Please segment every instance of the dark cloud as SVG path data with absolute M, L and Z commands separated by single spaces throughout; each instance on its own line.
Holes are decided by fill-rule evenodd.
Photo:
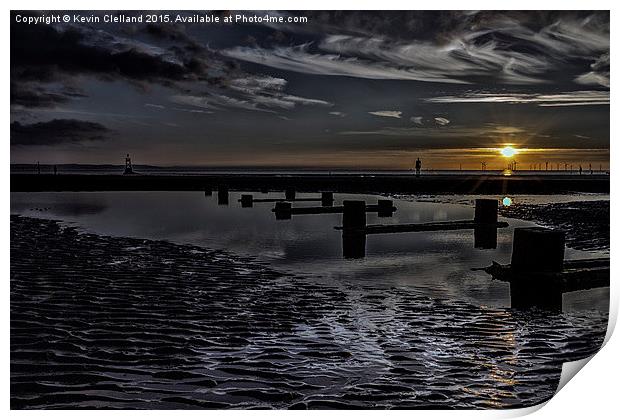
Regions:
M 124 79 L 134 84 L 154 83 L 181 88 L 184 82 L 217 80 L 226 64 L 217 60 L 214 53 L 201 47 L 181 30 L 152 25 L 143 28 L 143 32 L 157 39 L 169 41 L 163 46 L 140 41 L 134 37 L 128 37 L 85 26 L 55 25 L 27 25 L 18 23 L 12 18 L 10 51 L 11 69 L 11 82 L 20 84 L 27 83 L 31 89 L 16 88 L 10 103 L 28 107 L 43 107 L 65 102 L 69 96 L 63 93 L 47 92 L 45 84 L 72 82 L 75 76 L 90 75 L 106 80 Z
M 57 73 L 62 72 L 71 74 L 90 73 L 107 77 L 123 77 L 140 80 L 181 80 L 192 72 L 182 63 L 167 59 L 161 55 L 150 54 L 139 50 L 137 46 L 123 45 L 111 39 L 88 39 L 88 33 L 74 28 L 58 29 L 52 26 L 41 25 L 31 26 L 14 24 L 11 29 L 11 52 L 12 78 L 23 80 L 52 81 L 59 77 Z
M 58 90 L 47 90 L 44 86 L 25 83 L 11 83 L 10 100 L 11 104 L 18 105 L 27 108 L 49 108 L 60 104 L 65 103 L 71 99 L 86 96 L 80 91 L 75 89 L 65 88 Z
M 74 81 L 76 76 L 87 75 L 94 76 L 107 81 L 125 80 L 139 87 L 145 87 L 151 82 L 176 89 L 181 94 L 193 97 L 207 97 L 226 98 L 226 104 L 234 107 L 259 110 L 262 105 L 288 109 L 297 104 L 328 104 L 324 101 L 303 98 L 287 94 L 280 89 L 275 90 L 264 87 L 265 93 L 257 88 L 248 93 L 235 87 L 238 80 L 265 79 L 240 70 L 236 60 L 231 60 L 208 48 L 187 34 L 183 25 L 147 25 L 114 31 L 83 26 L 57 25 L 24 25 L 13 22 L 11 28 L 11 75 L 12 87 L 11 104 L 29 108 L 51 108 L 73 97 L 65 91 L 60 92 L 49 89 L 47 85 Z
M 93 122 L 71 119 L 54 119 L 54 120 L 29 124 L 23 124 L 16 121 L 10 125 L 11 145 L 17 146 L 48 146 L 69 143 L 79 143 L 87 141 L 97 141 L 105 139 L 111 131 L 101 124 Z

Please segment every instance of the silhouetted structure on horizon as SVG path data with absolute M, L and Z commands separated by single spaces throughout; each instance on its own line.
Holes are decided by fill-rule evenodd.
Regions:
M 134 173 L 132 167 L 131 159 L 129 154 L 127 154 L 125 160 L 125 164 L 124 175 L 132 174 Z

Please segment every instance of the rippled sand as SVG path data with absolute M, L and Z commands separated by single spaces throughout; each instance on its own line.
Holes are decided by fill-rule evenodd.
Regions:
M 328 286 L 276 272 L 263 265 L 222 252 L 164 242 L 82 234 L 51 221 L 11 216 L 11 408 L 371 408 L 522 407 L 549 399 L 557 387 L 562 362 L 584 357 L 598 350 L 606 331 L 607 315 L 594 312 L 564 314 L 484 308 L 456 301 L 432 299 L 406 288 L 380 289 L 347 284 Z
M 501 214 L 506 217 L 511 217 L 526 220 L 534 221 L 542 225 L 566 231 L 566 245 L 579 250 L 609 250 L 610 242 L 610 200 L 598 200 L 596 201 L 579 201 L 563 203 L 515 205 L 501 208 Z

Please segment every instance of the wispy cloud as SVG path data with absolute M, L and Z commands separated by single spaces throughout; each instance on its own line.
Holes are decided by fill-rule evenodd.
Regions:
M 182 112 L 196 113 L 207 114 L 212 114 L 214 111 L 208 111 L 204 109 L 171 107 L 171 110 Z M 203 106 L 201 105 L 194 105 L 191 100 L 186 99 L 182 95 L 177 97 L 173 97 L 173 102 L 180 103 L 186 103 L 193 106 Z M 145 107 L 161 110 L 169 109 L 164 105 L 158 104 L 146 103 Z M 195 97 L 196 102 L 199 102 L 197 97 Z
M 268 108 L 272 108 L 291 109 L 298 105 L 332 106 L 332 103 L 320 99 L 308 98 L 298 96 L 285 93 L 284 90 L 287 84 L 285 79 L 268 76 L 255 76 L 247 75 L 246 77 L 234 79 L 228 83 L 228 87 L 232 90 L 240 93 L 244 100 L 252 103 L 257 108 L 261 106 Z
M 269 76 L 259 76 L 245 75 L 247 76 L 233 79 L 229 83 L 229 87 L 234 90 L 249 94 L 259 94 L 265 91 L 282 91 L 285 87 L 287 83 L 286 79 Z
M 293 47 L 280 47 L 270 50 L 261 48 L 237 47 L 221 52 L 226 56 L 275 68 L 309 74 L 353 77 L 366 79 L 393 80 L 410 80 L 453 83 L 467 83 L 467 82 L 447 77 L 445 74 L 408 68 L 400 68 L 394 64 L 372 60 L 368 58 L 358 57 L 344 57 L 338 54 L 317 54 L 309 52 L 309 43 Z
M 423 125 L 423 117 L 421 116 L 415 116 L 410 118 L 410 121 L 417 125 Z
M 192 113 L 201 114 L 211 114 L 214 112 L 202 109 L 183 108 L 173 107 L 175 108 L 171 108 L 176 111 Z
M 480 138 L 484 137 L 496 138 L 504 136 L 509 136 L 527 132 L 526 128 L 515 127 L 493 124 L 488 123 L 477 127 L 453 126 L 449 126 L 445 125 L 440 128 L 431 126 L 427 127 L 386 127 L 374 130 L 350 130 L 338 132 L 339 134 L 348 136 L 352 135 L 373 136 L 405 137 L 428 138 L 441 138 L 445 139 L 460 138 Z M 538 136 L 537 132 L 530 132 L 529 136 Z M 445 120 L 440 117 L 439 120 Z
M 480 17 L 474 13 L 463 16 L 463 23 L 452 31 L 434 39 L 397 39 L 384 34 L 363 36 L 347 34 L 331 34 L 323 37 L 318 43 L 308 43 L 295 46 L 277 46 L 271 49 L 259 47 L 235 47 L 221 52 L 226 56 L 275 68 L 310 74 L 345 76 L 372 79 L 390 79 L 450 83 L 472 83 L 481 77 L 492 78 L 499 83 L 528 85 L 550 82 L 547 73 L 563 68 L 568 60 L 597 61 L 593 58 L 609 53 L 609 22 L 593 17 L 586 19 L 564 18 L 537 29 L 508 15 L 497 14 L 492 17 Z
M 244 77 L 230 80 L 227 85 L 226 90 L 218 88 L 210 89 L 202 95 L 173 95 L 170 100 L 175 103 L 213 111 L 229 108 L 234 108 L 254 111 L 269 112 L 276 112 L 276 110 L 290 110 L 299 105 L 331 107 L 333 103 L 319 99 L 302 97 L 286 93 L 284 90 L 287 84 L 287 80 L 268 76 L 255 76 L 248 75 Z
M 591 71 L 578 76 L 575 78 L 575 82 L 580 84 L 587 85 L 598 85 L 603 86 L 609 88 L 610 86 L 610 72 L 601 72 Z
M 338 111 L 333 111 L 328 113 L 330 115 L 342 118 L 346 117 L 346 114 L 342 112 Z
M 255 111 L 270 112 L 272 113 L 276 111 L 260 107 L 259 107 L 257 103 L 247 100 L 234 98 L 221 94 L 216 94 L 212 93 L 204 96 L 184 95 L 175 95 L 170 98 L 172 102 L 177 104 L 202 108 L 212 111 L 222 110 L 224 108 L 234 108 Z
M 450 120 L 447 119 L 442 117 L 435 117 L 434 120 L 437 125 L 444 126 L 450 124 Z
M 381 111 L 372 111 L 368 112 L 369 114 L 381 117 L 397 118 L 400 119 L 402 115 L 402 111 L 396 111 L 385 110 Z
M 495 75 L 505 83 L 527 84 L 543 82 L 537 75 L 546 71 L 550 65 L 543 58 L 514 51 L 499 49 L 497 44 L 493 42 L 478 44 L 475 40 L 480 32 L 456 37 L 447 43 L 440 44 L 424 41 L 397 42 L 387 39 L 373 37 L 367 38 L 334 35 L 327 37 L 318 47 L 324 50 L 341 54 L 356 55 L 375 61 L 379 61 L 395 68 L 406 68 L 421 81 L 440 81 L 446 83 L 469 83 L 468 76 Z
M 535 93 L 531 94 L 519 93 L 503 93 L 499 94 L 491 93 L 467 93 L 460 95 L 455 95 L 426 98 L 425 101 L 432 103 L 497 103 L 520 104 L 533 104 L 546 107 L 561 106 L 605 105 L 609 105 L 610 96 L 608 91 L 574 91 L 572 92 L 563 92 L 555 94 L 543 94 Z

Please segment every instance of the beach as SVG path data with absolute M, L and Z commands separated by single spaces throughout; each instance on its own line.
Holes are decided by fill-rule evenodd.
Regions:
M 567 314 L 492 308 L 452 299 L 431 298 L 408 287 L 374 287 L 366 282 L 328 285 L 314 283 L 311 278 L 282 273 L 255 261 L 222 251 L 168 242 L 88 234 L 50 220 L 11 216 L 11 408 L 446 408 L 503 408 L 528 406 L 547 400 L 554 394 L 563 362 L 589 356 L 599 349 L 606 331 L 607 313 L 588 311 Z
M 606 193 L 574 193 L 559 195 L 513 195 L 514 204 L 500 208 L 501 219 L 509 227 L 498 229 L 494 247 L 480 247 L 473 231 L 368 235 L 361 258 L 348 259 L 344 239 L 334 228 L 342 223 L 340 213 L 293 216 L 290 220 L 278 220 L 270 208 L 286 194 L 270 187 L 296 185 L 295 208 L 319 205 L 315 181 L 299 189 L 301 177 L 269 177 L 267 189 L 226 191 L 225 198 L 203 186 L 207 178 L 182 176 L 167 185 L 166 177 L 118 183 L 105 181 L 115 177 L 85 175 L 67 180 L 80 191 L 33 191 L 37 177 L 17 178 L 11 197 L 11 402 L 14 409 L 111 408 L 257 408 L 284 409 L 373 408 L 518 408 L 545 402 L 555 394 L 563 363 L 592 355 L 599 349 L 607 329 L 608 288 L 565 294 L 563 310 L 511 309 L 510 286 L 474 269 L 489 265 L 492 261 L 509 262 L 514 228 L 542 225 L 567 231 L 566 259 L 609 256 L 609 201 Z M 399 183 L 392 183 L 383 194 L 336 193 L 334 207 L 346 200 L 361 200 L 371 204 L 386 198 L 394 199 L 395 212 L 386 218 L 370 211 L 366 223 L 398 224 L 473 219 L 475 198 L 500 198 L 504 195 L 399 194 Z M 336 189 L 350 191 L 377 187 L 351 177 Z M 246 186 L 259 181 L 228 176 L 227 185 Z M 247 209 L 240 198 L 251 193 L 256 200 Z M 436 188 L 435 180 L 421 180 L 419 185 Z M 116 185 L 125 190 L 96 191 Z
M 566 234 L 566 242 L 569 247 L 582 250 L 609 250 L 610 240 L 610 200 L 599 200 L 595 201 L 576 201 L 564 203 L 532 204 L 505 206 L 500 209 L 501 216 L 533 221 L 541 225 L 551 228 L 563 230 Z

